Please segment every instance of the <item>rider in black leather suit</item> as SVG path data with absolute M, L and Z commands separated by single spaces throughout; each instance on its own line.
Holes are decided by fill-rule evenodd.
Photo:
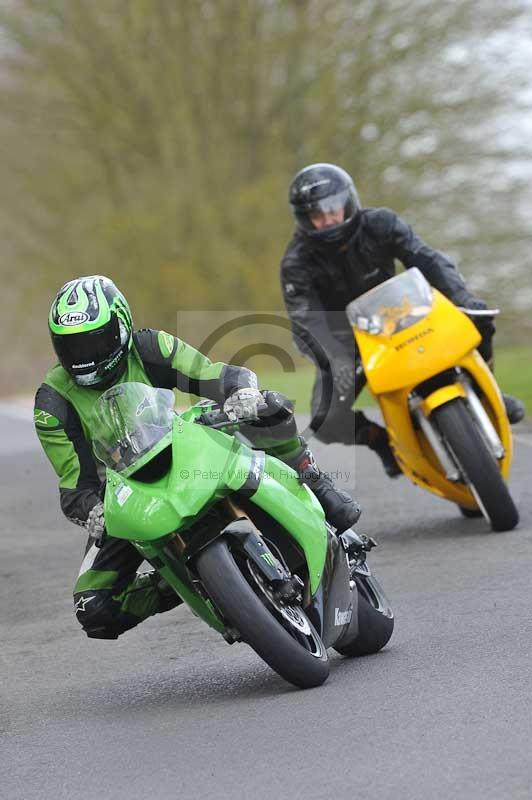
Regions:
M 458 306 L 480 310 L 487 309 L 486 303 L 469 292 L 454 264 L 443 254 L 427 246 L 396 213 L 386 208 L 362 208 L 352 179 L 343 169 L 331 164 L 313 164 L 298 172 L 290 185 L 289 201 L 298 224 L 281 262 L 281 284 L 296 346 L 315 363 L 317 370 L 312 397 L 312 417 L 310 426 L 320 441 L 366 444 L 380 456 L 386 471 L 392 477 L 401 473 L 390 447 L 385 429 L 367 419 L 361 411 L 354 412 L 351 406 L 366 382 L 345 309 L 350 301 L 394 275 L 396 258 L 407 268 L 417 267 L 429 282 Z M 495 329 L 492 317 L 475 317 L 474 321 L 483 337 L 479 350 L 488 363 L 492 361 L 492 339 Z M 503 395 L 510 422 L 515 423 L 524 417 L 524 407 L 517 399 Z

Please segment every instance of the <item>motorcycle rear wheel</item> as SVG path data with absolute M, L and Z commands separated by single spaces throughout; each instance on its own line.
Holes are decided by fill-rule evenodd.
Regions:
M 358 634 L 354 640 L 347 645 L 333 648 L 339 653 L 349 657 L 370 655 L 379 652 L 388 642 L 393 632 L 394 626 L 394 616 L 390 605 L 378 581 L 372 576 L 362 576 L 355 574 L 354 577 L 357 588 L 358 598 Z
M 464 473 L 471 490 L 483 512 L 489 520 L 494 531 L 505 531 L 513 529 L 519 521 L 519 514 L 494 457 L 486 444 L 462 398 L 457 398 L 435 409 L 433 415 L 439 430 Z
M 268 607 L 265 597 L 261 597 L 245 577 L 230 550 L 226 540 L 218 539 L 199 554 L 196 564 L 198 573 L 207 592 L 227 623 L 238 630 L 242 637 L 268 665 L 287 681 L 300 688 L 310 688 L 322 685 L 329 675 L 329 662 L 326 649 L 317 633 L 300 608 L 296 607 L 295 619 L 300 618 L 300 628 L 291 627 L 287 617 L 276 616 L 274 606 Z M 250 580 L 256 584 L 256 578 L 250 571 Z M 244 562 L 241 569 L 249 569 Z

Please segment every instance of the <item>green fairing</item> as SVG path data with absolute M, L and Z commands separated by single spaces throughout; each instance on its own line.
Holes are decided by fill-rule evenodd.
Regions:
M 201 617 L 208 625 L 222 634 L 225 629 L 225 625 L 218 617 L 211 601 L 200 596 L 190 584 L 190 580 L 185 567 L 176 559 L 169 561 L 168 554 L 164 552 L 164 546 L 171 537 L 166 537 L 153 543 L 136 541 L 135 545 L 138 551 L 150 562 L 156 560 L 165 562 L 163 566 L 158 565 L 157 571 L 197 615 Z
M 309 571 L 311 593 L 315 594 L 321 581 L 327 546 L 327 536 L 323 510 L 316 498 L 306 486 L 300 484 L 295 471 L 279 460 L 271 456 L 266 456 L 265 469 L 258 489 L 250 499 L 277 521 L 289 532 L 304 552 Z
M 133 530 L 135 541 L 153 541 L 167 534 L 184 528 L 208 510 L 211 505 L 241 487 L 247 479 L 251 465 L 252 451 L 246 446 L 220 431 L 212 430 L 177 417 L 172 432 L 172 468 L 161 480 L 148 484 L 136 481 L 134 477 L 126 478 L 111 470 L 107 470 L 107 489 L 105 499 L 105 512 L 106 526 L 109 534 L 118 538 L 132 539 Z
M 227 496 L 244 489 L 252 501 L 282 526 L 300 547 L 306 558 L 311 594 L 316 594 L 322 580 L 327 548 L 327 531 L 322 508 L 310 490 L 300 484 L 296 472 L 275 457 L 258 455 L 240 439 L 217 429 L 197 424 L 196 417 L 208 408 L 208 404 L 197 405 L 181 416 L 173 412 L 173 400 L 170 391 L 133 383 L 114 387 L 101 396 L 94 408 L 92 420 L 95 452 L 108 465 L 105 498 L 105 516 L 107 532 L 110 536 L 129 540 L 196 613 L 214 629 L 224 632 L 224 625 L 213 606 L 198 593 L 186 564 L 175 552 L 187 539 L 187 528 L 195 537 L 198 532 L 196 525 L 209 510 Z M 172 457 L 166 472 L 156 480 L 156 472 L 139 474 L 150 462 L 156 470 L 158 458 L 166 447 L 171 447 Z M 262 457 L 264 461 L 264 471 L 256 473 Z
M 165 564 L 157 570 L 197 614 L 212 627 L 221 632 L 226 628 L 217 617 L 211 604 L 199 596 L 190 585 L 185 567 L 176 560 L 170 564 L 168 554 L 164 550 L 170 534 L 187 527 L 227 494 L 240 488 L 248 478 L 252 457 L 251 449 L 225 434 L 176 417 L 172 433 L 172 468 L 160 481 L 148 484 L 124 477 L 111 470 L 107 469 L 107 487 L 105 497 L 105 516 L 108 533 L 117 538 L 132 540 L 139 551 L 149 560 L 158 559 Z
M 105 519 L 109 534 L 118 538 L 134 539 L 140 543 L 152 542 L 166 535 L 187 527 L 219 500 L 242 487 L 248 477 L 252 456 L 252 450 L 233 437 L 177 417 L 172 436 L 172 466 L 170 472 L 157 482 L 146 484 L 108 470 L 105 504 Z M 296 473 L 276 458 L 266 456 L 265 470 L 258 489 L 251 497 L 252 502 L 267 512 L 289 532 L 304 552 L 309 570 L 311 593 L 315 594 L 321 579 L 326 551 L 326 530 L 322 508 L 312 493 L 298 482 Z

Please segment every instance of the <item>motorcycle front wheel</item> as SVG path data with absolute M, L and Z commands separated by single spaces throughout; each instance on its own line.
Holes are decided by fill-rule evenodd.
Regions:
M 196 563 L 196 568 L 205 589 L 229 626 L 236 628 L 240 635 L 265 662 L 283 678 L 299 688 L 310 688 L 322 685 L 329 675 L 329 662 L 326 649 L 317 633 L 300 607 L 296 605 L 282 607 L 277 605 L 265 581 L 261 581 L 261 574 L 255 566 L 244 559 L 236 561 L 225 539 L 218 539 L 199 554 Z
M 433 415 L 440 432 L 463 472 L 467 483 L 483 514 L 489 520 L 494 531 L 504 531 L 513 529 L 519 521 L 519 514 L 495 459 L 478 429 L 462 398 L 457 398 L 435 409 Z

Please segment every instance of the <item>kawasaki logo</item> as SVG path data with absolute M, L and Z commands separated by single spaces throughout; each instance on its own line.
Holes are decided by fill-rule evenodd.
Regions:
M 75 312 L 69 311 L 59 317 L 59 324 L 65 326 L 77 326 L 87 322 L 90 318 L 89 314 L 85 312 Z
M 350 623 L 352 618 L 352 609 L 349 609 L 342 612 L 339 608 L 335 608 L 335 623 L 334 621 L 335 626 L 342 626 Z

